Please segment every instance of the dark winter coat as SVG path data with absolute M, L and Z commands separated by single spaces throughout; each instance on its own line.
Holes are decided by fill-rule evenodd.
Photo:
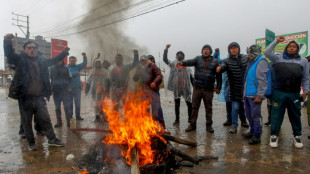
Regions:
M 40 70 L 40 74 L 42 85 L 42 92 L 41 96 L 46 97 L 48 100 L 51 94 L 51 88 L 49 76 L 49 72 L 48 67 L 57 64 L 59 61 L 64 59 L 68 54 L 68 53 L 64 51 L 55 57 L 46 59 L 38 56 L 35 58 L 31 58 L 25 53 L 21 53 L 20 55 L 16 54 L 14 50 L 12 45 L 12 41 L 8 40 L 4 40 L 4 49 L 5 55 L 9 64 L 13 64 L 15 67 L 15 73 L 14 77 L 13 82 L 12 82 L 15 87 L 15 89 L 9 91 L 9 95 L 18 97 L 16 98 L 21 98 L 25 96 L 27 93 L 27 88 L 28 90 L 30 76 L 29 69 L 32 65 L 31 64 L 31 59 L 35 59 L 36 60 Z M 11 93 L 14 92 L 14 94 Z
M 71 74 L 68 68 L 63 63 L 60 67 L 56 65 L 53 66 L 50 70 L 51 83 L 51 87 L 53 91 L 62 90 L 68 91 L 66 90 L 68 90 L 71 79 Z
M 182 66 L 194 66 L 195 68 L 194 79 L 194 85 L 198 87 L 213 91 L 214 90 L 215 78 L 217 82 L 216 87 L 217 89 L 221 90 L 222 82 L 222 76 L 220 73 L 216 73 L 216 69 L 219 65 L 219 61 L 211 56 L 207 58 L 202 56 L 198 56 L 193 59 L 187 60 L 182 61 Z
M 229 58 L 223 60 L 221 71 L 221 72 L 225 72 L 226 70 L 227 74 L 230 88 L 230 100 L 242 100 L 243 98 L 243 90 L 244 78 L 247 67 L 248 62 L 248 58 L 246 55 L 240 54 L 236 57 L 234 57 L 230 55 Z M 228 52 L 232 45 L 232 44 L 230 44 L 228 48 Z M 240 51 L 240 49 L 239 45 L 235 43 L 239 48 Z
M 141 80 L 142 84 L 142 86 L 148 89 L 150 89 L 155 92 L 158 92 L 160 88 L 160 84 L 161 84 L 163 78 L 160 70 L 154 63 L 150 63 L 150 64 L 145 67 L 146 68 L 138 67 L 136 73 L 133 78 L 134 81 L 138 81 Z M 157 83 L 155 88 L 152 88 L 150 87 L 153 82 Z

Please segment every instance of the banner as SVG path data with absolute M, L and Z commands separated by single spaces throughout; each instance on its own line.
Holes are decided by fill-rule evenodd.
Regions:
M 291 34 L 287 34 L 276 36 L 276 38 L 280 36 L 284 36 L 285 37 L 285 41 L 280 43 L 276 46 L 274 50 L 275 52 L 280 51 L 278 52 L 283 52 L 285 48 L 290 41 L 294 40 L 300 44 L 301 48 L 299 52 L 300 55 L 304 57 L 308 56 L 308 31 L 304 31 L 304 32 L 293 33 Z M 259 38 L 261 39 L 256 39 L 256 44 L 262 47 L 262 54 L 266 48 L 266 42 L 265 38 Z
M 67 41 L 63 40 L 55 39 L 51 39 L 51 57 L 54 57 L 61 53 L 64 49 L 64 48 L 68 46 Z M 67 56 L 64 60 L 65 64 L 66 66 L 67 64 Z

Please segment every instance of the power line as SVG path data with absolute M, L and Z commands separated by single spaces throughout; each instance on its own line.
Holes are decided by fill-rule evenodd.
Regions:
M 60 28 L 56 28 L 48 30 L 44 32 L 39 32 L 42 33 L 52 33 L 58 30 L 65 30 L 70 29 L 70 30 L 80 27 L 82 25 L 84 25 L 88 23 L 93 22 L 99 19 L 101 19 L 105 17 L 112 16 L 114 14 L 116 14 L 133 7 L 138 6 L 149 1 L 154 1 L 152 0 L 144 0 L 146 1 L 139 2 L 117 10 L 109 13 L 107 13 L 98 17 L 96 17 L 84 22 L 85 23 L 80 24 L 76 26 L 61 26 Z M 90 13 L 85 13 L 87 14 L 84 14 L 78 17 L 78 18 L 82 16 L 84 16 Z
M 158 8 L 145 12 L 144 12 L 140 14 L 125 18 L 119 20 L 104 24 L 105 25 L 102 25 L 95 27 L 80 31 L 76 32 L 74 32 L 66 34 L 53 36 L 54 37 L 68 36 L 69 35 L 77 34 L 93 30 L 104 27 L 110 25 L 124 21 L 134 18 L 144 15 L 149 13 L 154 12 L 167 7 L 178 4 L 179 3 L 183 2 L 186 0 L 182 0 L 175 2 Z
M 112 0 L 107 3 L 101 6 L 94 9 L 90 10 L 90 12 L 85 13 L 74 18 L 70 19 L 69 20 L 62 23 L 58 25 L 54 25 L 47 28 L 55 27 L 44 32 L 37 32 L 39 33 L 43 33 L 47 32 L 51 30 L 57 29 L 63 27 L 63 25 L 74 22 L 75 21 L 78 19 L 80 19 L 82 17 L 94 12 L 95 11 L 101 8 L 109 5 L 112 4 L 112 3 L 118 1 L 116 0 Z
M 148 2 L 146 1 L 142 1 L 144 2 L 139 2 L 117 10 L 103 15 L 98 17 L 93 18 L 83 23 L 73 27 L 64 27 L 57 30 L 52 30 L 46 33 L 64 32 L 67 32 L 64 30 L 72 30 L 88 23 L 90 23 L 101 19 L 109 16 L 113 16 L 113 14 L 117 14 L 122 12 L 123 11 L 128 10 L 132 8 L 136 7 L 143 4 L 144 3 Z M 154 7 L 161 6 L 168 3 L 169 1 L 169 3 L 176 0 L 169 0 L 167 1 L 161 1 L 157 4 L 153 4 L 146 6 L 142 7 L 142 8 L 138 10 L 141 10 L 146 11 L 153 8 Z M 113 18 L 109 21 L 118 20 L 124 18 L 124 17 L 121 18 L 117 17 L 115 18 Z M 134 10 L 132 15 L 134 15 L 138 14 L 137 11 L 137 10 Z M 132 12 L 130 14 L 130 12 L 125 15 L 125 16 L 129 16 Z M 63 31 L 60 31 L 61 30 Z

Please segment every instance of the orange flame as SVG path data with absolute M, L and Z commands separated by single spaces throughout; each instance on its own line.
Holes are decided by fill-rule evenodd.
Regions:
M 123 110 L 124 110 L 123 114 L 118 112 L 113 109 L 116 104 L 109 99 L 104 100 L 103 110 L 106 114 L 110 129 L 113 133 L 111 135 L 107 135 L 105 139 L 101 142 L 108 144 L 112 144 L 127 145 L 126 148 L 122 148 L 122 155 L 125 157 L 127 164 L 131 165 L 131 153 L 133 148 L 137 148 L 139 152 L 139 166 L 141 167 L 154 162 L 159 163 L 159 161 L 154 161 L 154 152 L 151 148 L 151 137 L 159 137 L 162 141 L 166 143 L 164 139 L 159 136 L 164 133 L 163 128 L 154 120 L 148 111 L 150 108 L 150 98 L 151 92 L 143 90 L 139 90 L 139 92 L 135 93 L 128 93 L 127 100 L 124 105 Z
M 85 169 L 81 172 L 78 173 L 80 174 L 89 174 L 89 172 Z

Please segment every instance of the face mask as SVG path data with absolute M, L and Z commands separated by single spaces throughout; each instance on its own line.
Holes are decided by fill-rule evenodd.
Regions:
M 180 60 L 184 60 L 184 57 L 177 57 L 177 60 L 182 61 Z

